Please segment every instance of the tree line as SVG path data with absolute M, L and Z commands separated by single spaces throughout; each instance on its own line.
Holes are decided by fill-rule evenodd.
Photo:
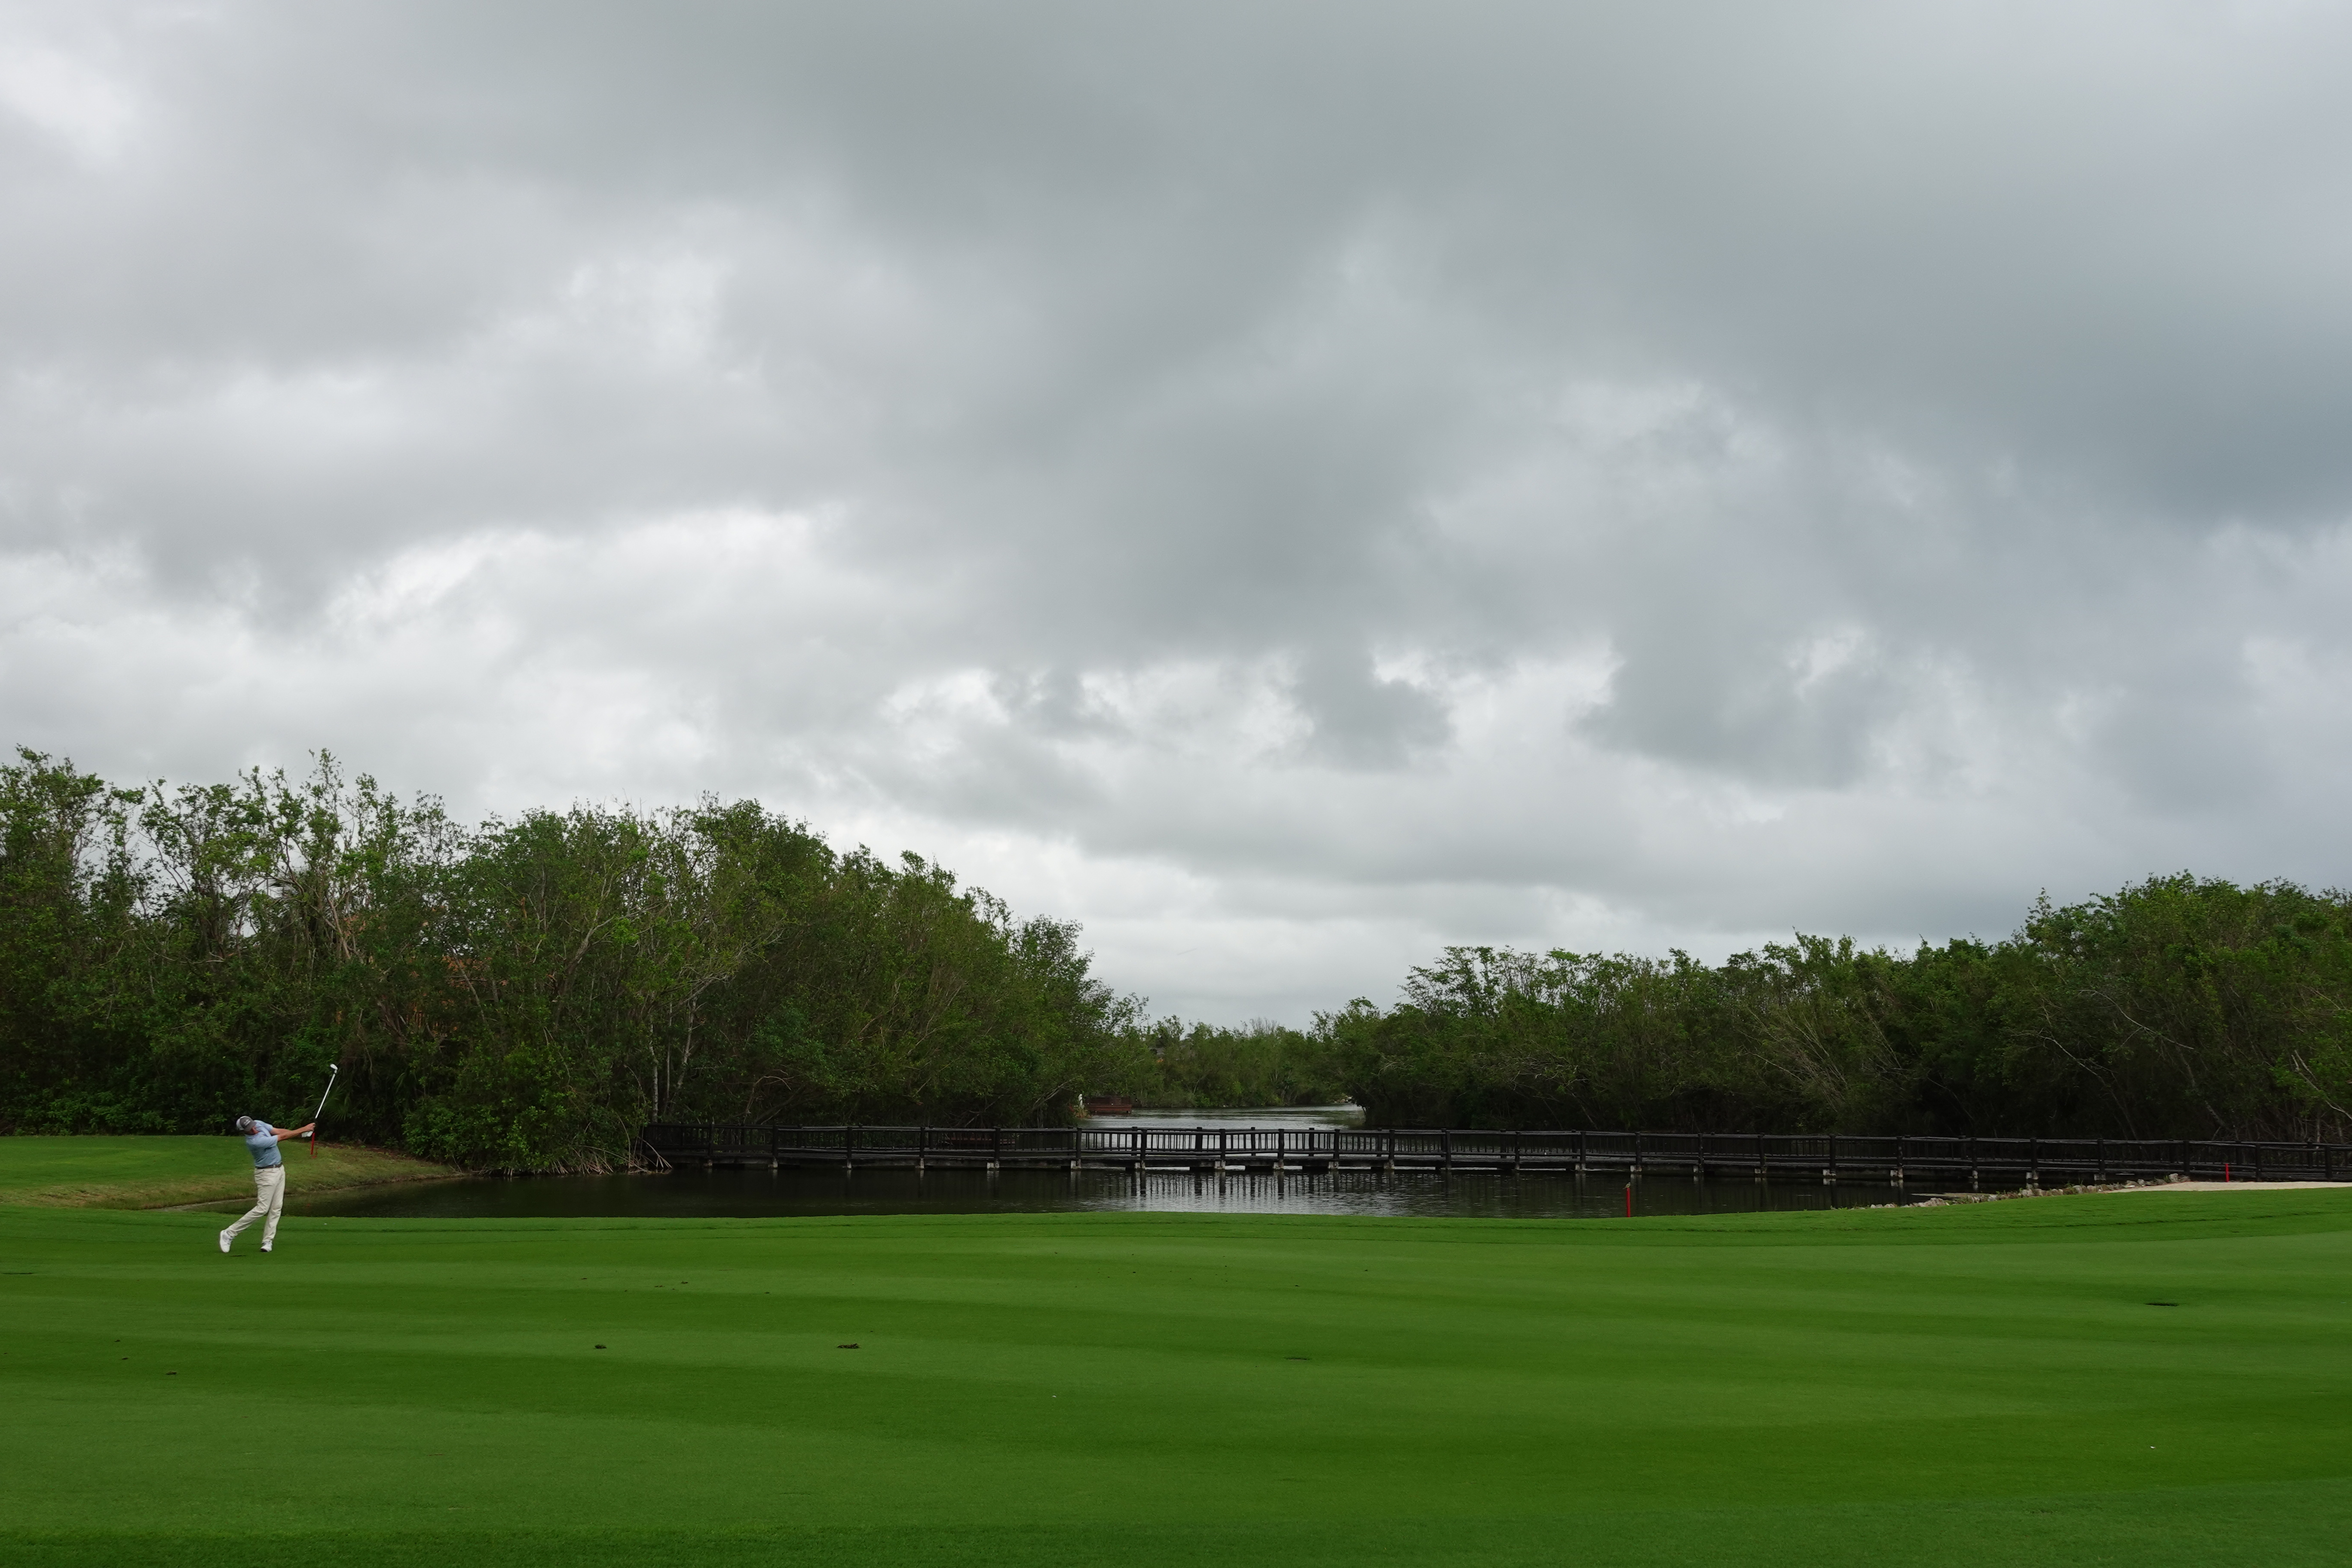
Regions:
M 1178 1103 L 1206 1103 L 1244 1085 L 1247 1104 L 1355 1100 L 1373 1125 L 1687 1131 L 2352 1141 L 2352 895 L 2276 881 L 2248 887 L 2182 872 L 2062 908 L 2042 897 L 2008 938 L 1923 943 L 1907 954 L 1809 934 L 1709 964 L 1690 958 L 1457 947 L 1409 973 L 1392 1006 L 1359 999 L 1300 1029 L 1158 1026 L 1158 1089 Z
M 1373 1124 L 2344 1139 L 2352 1128 L 2352 896 L 2171 875 L 2063 908 L 2042 899 L 2007 939 L 1924 943 L 1908 953 L 1803 935 L 1724 961 L 1462 946 L 1410 973 L 1392 1005 L 1360 999 L 1299 1027 L 1159 1020 L 1097 977 L 1072 923 L 1026 917 L 922 858 L 835 850 L 808 827 L 746 801 L 668 809 L 581 805 L 463 826 L 429 797 L 402 800 L 324 757 L 306 780 L 255 771 L 225 784 L 123 787 L 28 752 L 0 772 L 0 1126 L 25 1131 L 215 1131 L 241 1111 L 291 1116 L 341 1067 L 331 1122 L 345 1135 L 476 1168 L 601 1169 L 627 1163 L 637 1130 L 651 1120 L 1044 1123 L 1068 1119 L 1084 1093 L 1173 1108 L 1360 1102 Z
M 2180 873 L 2063 908 L 2040 899 L 2018 931 L 1996 942 L 1964 938 L 1899 953 L 1807 935 L 1710 965 L 1689 959 L 1456 948 L 1410 975 L 1399 1005 L 1384 1010 L 1362 1001 L 1318 1018 L 1313 1044 L 1378 1123 L 1599 1127 L 1694 1131 L 2346 1140 L 2352 1124 L 2352 897 L 2275 881 L 2249 887 Z
M 23 1131 L 215 1131 L 242 1110 L 289 1117 L 308 1107 L 340 1066 L 330 1125 L 344 1135 L 476 1168 L 596 1169 L 625 1164 L 641 1126 L 655 1120 L 1031 1121 L 1065 1117 L 1086 1089 L 1138 1076 L 1139 1005 L 1096 979 L 1074 924 L 1028 918 L 918 857 L 835 851 L 808 828 L 748 802 L 664 810 L 583 805 L 461 826 L 430 798 L 403 801 L 324 757 L 307 781 L 254 772 L 226 784 L 124 788 L 29 752 L 0 773 L 0 1121 Z

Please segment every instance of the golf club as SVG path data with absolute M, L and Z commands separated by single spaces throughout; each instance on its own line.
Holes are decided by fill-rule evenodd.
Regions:
M 312 1120 L 312 1130 L 304 1136 L 310 1144 L 312 1157 L 316 1157 L 317 1148 L 316 1125 L 339 1073 L 339 1064 L 331 1063 L 331 1073 L 330 1081 L 322 1094 Z

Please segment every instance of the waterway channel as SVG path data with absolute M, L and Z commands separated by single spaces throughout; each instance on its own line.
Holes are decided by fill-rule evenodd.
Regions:
M 1139 1181 L 1125 1172 L 881 1168 L 787 1168 L 782 1170 L 726 1169 L 642 1175 L 482 1178 L 375 1187 L 306 1198 L 295 1185 L 286 1204 L 289 1213 L 380 1217 L 686 1217 L 1125 1211 L 1536 1218 L 1600 1218 L 1638 1215 L 1812 1210 L 1899 1204 L 1921 1195 L 1877 1182 L 1808 1183 L 1653 1175 L 1631 1181 L 1620 1175 L 1339 1172 L 1277 1175 L 1150 1171 Z M 1349 1106 L 1271 1110 L 1144 1112 L 1096 1118 L 1092 1125 L 1318 1127 L 1359 1125 L 1361 1112 Z
M 310 1198 L 289 1192 L 289 1213 L 384 1217 L 681 1217 L 1133 1211 L 1487 1217 L 1607 1217 L 1637 1215 L 1673 1215 L 1875 1206 L 1909 1201 L 1915 1195 L 1879 1183 L 1805 1184 L 1652 1175 L 1631 1182 L 1611 1175 L 1335 1173 L 1324 1174 L 1213 1174 L 1152 1171 L 1139 1181 L 1119 1171 L 857 1170 L 699 1170 L 662 1175 L 485 1178 L 366 1188 Z

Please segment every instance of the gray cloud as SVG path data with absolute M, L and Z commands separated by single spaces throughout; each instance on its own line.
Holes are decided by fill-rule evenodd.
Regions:
M 471 811 L 587 796 L 753 792 L 851 840 L 931 851 L 1019 903 L 1086 919 L 1115 982 L 1227 1017 L 1375 994 L 1441 941 L 1722 949 L 1799 924 L 1892 939 L 2005 929 L 2037 888 L 2070 898 L 2161 868 L 2343 882 L 2352 396 L 2347 19 L 2295 6 L 1016 6 L 118 5 L 0 12 L 0 707 L 15 737 L 114 772 L 202 776 L 323 746 Z

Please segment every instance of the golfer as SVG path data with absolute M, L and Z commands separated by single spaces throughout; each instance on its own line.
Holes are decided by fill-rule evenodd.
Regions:
M 256 1205 L 218 1236 L 221 1252 L 229 1253 L 234 1237 L 256 1220 L 266 1217 L 260 1251 L 271 1253 L 282 1207 L 285 1173 L 278 1143 L 281 1140 L 301 1136 L 313 1131 L 316 1122 L 285 1132 L 250 1116 L 239 1116 L 236 1124 L 255 1161 Z

